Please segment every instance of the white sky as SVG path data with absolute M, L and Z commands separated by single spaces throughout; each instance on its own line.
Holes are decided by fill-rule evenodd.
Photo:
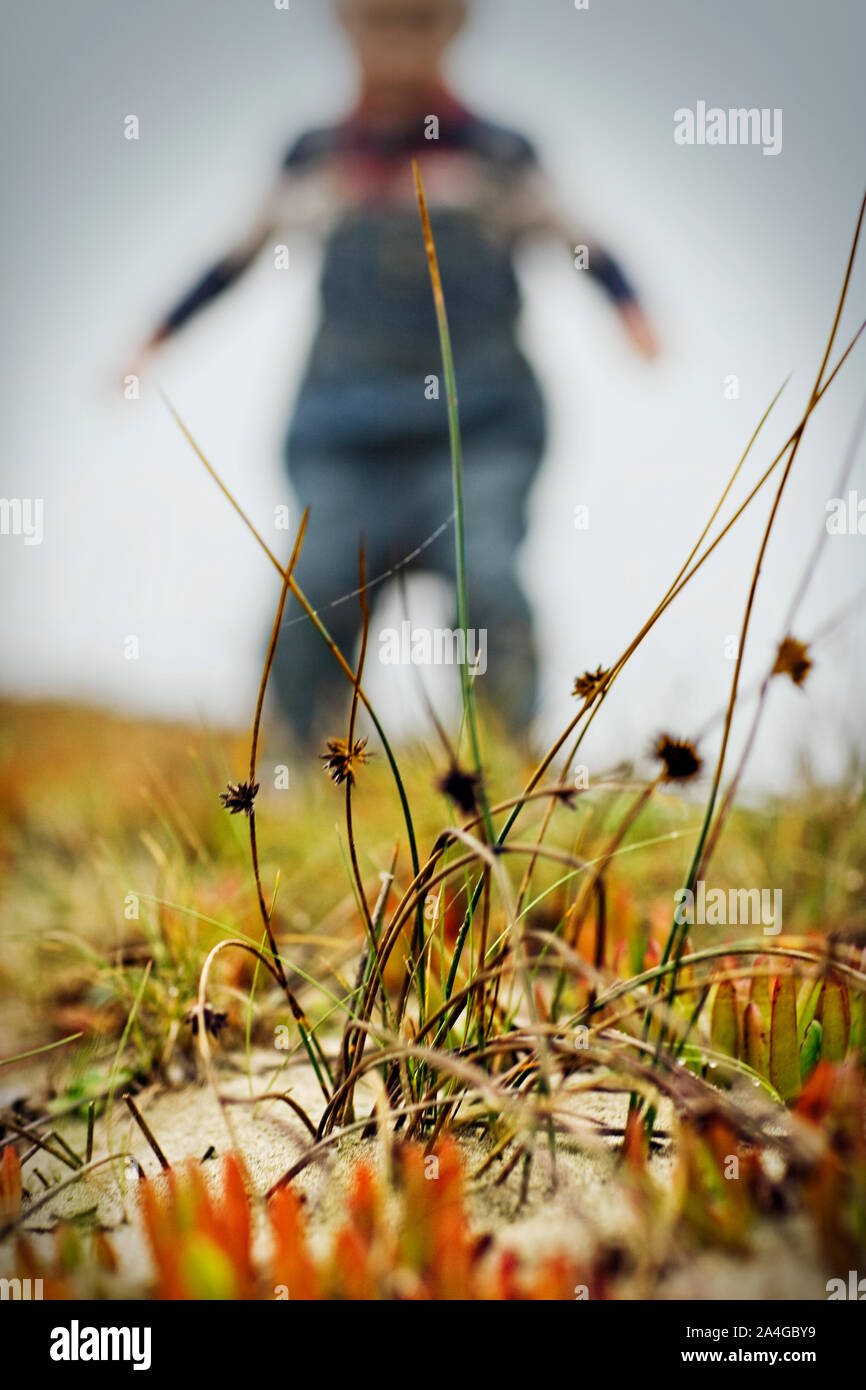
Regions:
M 476 109 L 532 136 L 573 210 L 617 252 L 642 290 L 666 352 L 651 368 L 631 357 L 606 304 L 551 247 L 524 256 L 525 341 L 549 397 L 552 445 L 536 492 L 521 570 L 536 608 L 543 651 L 546 732 L 570 716 L 573 675 L 616 657 L 675 575 L 765 406 L 789 371 L 794 376 L 744 475 L 750 485 L 770 460 L 806 402 L 830 325 L 864 182 L 864 11 L 853 3 L 729 0 L 724 6 L 620 0 L 579 12 L 566 0 L 482 2 L 452 62 L 454 87 Z M 116 384 L 135 343 L 243 227 L 284 148 L 299 130 L 340 113 L 351 94 L 351 65 L 323 0 L 293 0 L 288 14 L 261 0 L 152 0 L 146 7 L 89 0 L 71 6 L 55 0 L 8 17 L 3 89 L 5 371 L 2 495 L 45 498 L 45 541 L 39 547 L 1 536 L 3 688 L 173 716 L 247 721 L 279 587 L 274 572 L 222 500 L 171 421 L 152 382 L 139 403 L 123 402 Z M 315 316 L 317 250 L 302 245 L 278 288 L 263 265 L 169 346 L 156 374 L 206 452 L 253 517 L 267 529 L 275 502 L 293 500 L 282 475 L 281 442 Z M 592 731 L 590 766 L 643 753 L 660 727 L 691 734 L 724 703 L 733 668 L 723 644 L 738 629 L 769 495 L 733 534 L 639 652 Z M 863 345 L 810 424 L 763 571 L 746 663 L 746 684 L 763 672 L 826 508 L 864 391 Z M 830 774 L 860 745 L 866 665 L 862 608 L 819 652 L 806 690 L 776 689 L 752 766 L 753 783 L 783 783 L 803 748 Z M 783 153 L 771 159 L 756 148 L 680 148 L 673 143 L 673 111 L 703 98 L 711 105 L 783 108 Z M 829 538 L 797 627 L 807 637 L 866 582 L 866 535 Z M 846 342 L 865 313 L 866 273 L 860 258 L 839 340 Z M 410 700 L 385 701 L 386 722 L 405 728 Z M 131 111 L 141 117 L 141 141 L 124 141 L 121 121 Z M 866 451 L 860 448 L 851 485 L 866 499 Z M 590 530 L 574 531 L 574 505 L 590 506 Z M 123 660 L 125 635 L 140 637 L 141 660 Z M 740 399 L 725 399 L 724 379 L 739 376 Z

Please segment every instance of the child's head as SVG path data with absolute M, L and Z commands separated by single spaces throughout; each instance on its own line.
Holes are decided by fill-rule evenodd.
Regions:
M 373 87 L 411 87 L 423 85 L 436 78 L 445 51 L 462 26 L 467 12 L 467 0 L 337 0 L 338 14 L 356 52 L 366 84 Z

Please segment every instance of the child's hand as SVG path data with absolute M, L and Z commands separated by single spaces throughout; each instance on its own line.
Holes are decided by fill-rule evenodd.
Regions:
M 647 360 L 652 360 L 660 356 L 660 348 L 649 322 L 638 304 L 632 299 L 622 301 L 620 308 L 621 319 L 634 348 Z
M 154 334 L 134 355 L 126 366 L 121 376 L 120 382 L 121 388 L 126 387 L 129 376 L 135 376 L 140 379 L 146 372 L 151 364 L 164 337 L 159 334 Z

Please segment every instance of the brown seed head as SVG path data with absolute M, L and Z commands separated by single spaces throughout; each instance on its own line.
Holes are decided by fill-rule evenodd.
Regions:
M 254 800 L 259 788 L 259 784 L 250 785 L 244 781 L 236 784 L 228 783 L 226 792 L 220 794 L 220 799 L 224 807 L 232 814 L 244 813 L 248 816 L 252 814 Z
M 326 744 L 326 752 L 320 755 L 324 768 L 337 786 L 348 780 L 349 786 L 353 785 L 355 780 L 354 769 L 366 763 L 373 754 L 365 752 L 367 739 L 363 738 L 355 741 L 350 750 L 347 740 L 339 739 L 328 740 Z
M 206 1003 L 202 1011 L 206 1032 L 215 1037 L 219 1036 L 228 1023 L 228 1015 L 225 1011 L 215 1009 Z M 197 1007 L 188 1010 L 183 1022 L 190 1024 L 194 1036 L 198 1036 L 199 1028 L 199 1012 Z
M 589 704 L 602 690 L 605 683 L 611 672 L 599 666 L 595 672 L 588 671 L 575 679 L 572 695 L 585 700 Z
M 477 793 L 481 778 L 477 774 L 464 769 L 453 762 L 447 772 L 436 779 L 435 784 L 436 788 L 452 801 L 464 814 L 471 815 L 478 809 Z
M 692 743 L 687 740 L 677 740 L 666 734 L 661 734 L 655 746 L 653 755 L 665 765 L 662 780 L 666 782 L 685 781 L 697 775 L 702 765 L 702 761 Z
M 801 687 L 813 665 L 808 653 L 808 646 L 789 635 L 784 638 L 779 646 L 772 674 L 787 674 L 796 686 Z

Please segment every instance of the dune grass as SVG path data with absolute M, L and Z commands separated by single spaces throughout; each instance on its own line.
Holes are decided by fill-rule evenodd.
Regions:
M 717 1185 L 719 1165 L 739 1145 L 747 1155 L 774 1153 L 826 1242 L 851 1251 L 866 1233 L 866 1177 L 861 1133 L 842 1168 L 786 1117 L 789 1110 L 847 1134 L 862 1100 L 866 1046 L 866 924 L 861 913 L 866 816 L 862 770 L 853 758 L 847 786 L 815 787 L 762 807 L 737 806 L 736 793 L 774 681 L 808 681 L 810 636 L 796 631 L 797 607 L 821 552 L 810 553 L 753 707 L 745 751 L 731 772 L 727 753 L 764 553 L 806 430 L 860 336 L 838 351 L 836 340 L 862 224 L 862 205 L 833 325 L 799 423 L 738 508 L 724 516 L 732 485 L 759 448 L 771 401 L 699 537 L 632 642 L 609 668 L 575 673 L 576 714 L 536 766 L 525 767 L 461 667 L 463 720 L 453 736 L 435 722 L 435 748 L 394 749 L 363 688 L 368 613 L 361 551 L 359 601 L 364 633 L 356 669 L 338 650 L 293 577 L 307 518 L 284 564 L 271 552 L 180 420 L 187 437 L 280 576 L 274 623 L 248 738 L 127 722 L 81 710 L 7 705 L 1 777 L 10 812 L 1 847 L 6 871 L 0 962 L 0 996 L 16 997 L 40 1026 L 0 1043 L 0 1062 L 70 1039 L 52 1055 L 56 1113 L 89 1114 L 88 1161 L 94 1114 L 124 1090 L 153 1080 L 180 1086 L 201 1068 L 221 1107 L 231 1149 L 239 1149 L 218 1062 L 229 1053 L 250 1059 L 252 1045 L 274 1047 L 273 1095 L 289 1062 L 304 1055 L 319 1087 L 315 1107 L 284 1092 L 310 1141 L 263 1195 L 276 1202 L 302 1171 L 349 1137 L 387 1132 L 432 1154 L 444 1140 L 479 1135 L 528 1181 L 540 1136 L 555 1161 L 559 1141 L 573 1130 L 573 1096 L 593 1091 L 630 1097 L 625 1123 L 613 1137 L 633 1170 L 650 1161 L 661 1105 L 673 1109 L 681 1170 L 691 1174 L 682 1209 L 705 1237 L 736 1243 L 755 1211 L 769 1209 L 763 1168 L 735 1193 Z M 577 751 L 630 657 L 768 483 L 776 489 L 745 597 L 739 647 L 712 772 L 692 731 L 659 732 L 649 773 L 641 760 L 584 784 L 574 773 Z M 323 749 L 320 766 L 300 766 L 287 794 L 266 784 L 267 685 L 289 592 L 312 618 L 347 680 L 348 722 Z M 459 626 L 468 628 L 459 412 L 445 301 L 420 175 L 415 173 L 440 333 L 452 444 Z M 674 906 L 711 879 L 713 889 L 747 895 L 773 884 L 785 903 L 784 931 L 765 920 L 685 922 Z M 131 1101 L 130 1111 L 158 1155 L 159 1141 Z M 357 733 L 362 707 L 373 721 L 373 745 Z M 709 1184 L 703 1205 L 688 1206 L 699 1183 Z M 367 1084 L 375 1078 L 379 1100 L 370 1110 Z M 27 1219 L 21 1206 L 6 1229 Z

